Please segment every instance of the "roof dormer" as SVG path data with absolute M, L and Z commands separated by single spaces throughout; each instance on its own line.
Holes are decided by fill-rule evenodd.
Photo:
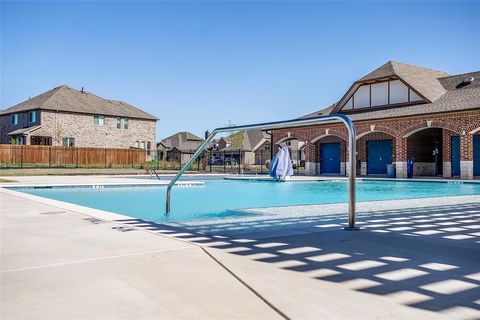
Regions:
M 338 105 L 338 111 L 353 111 L 366 110 L 369 108 L 379 108 L 401 106 L 412 104 L 428 103 L 428 100 L 415 90 L 406 84 L 405 82 L 398 78 L 391 78 L 365 83 L 355 83 L 350 89 Z
M 354 83 L 340 100 L 332 112 L 343 112 L 366 111 L 379 108 L 386 108 L 428 103 L 437 99 L 446 92 L 441 85 L 438 79 L 447 75 L 443 72 L 391 61 L 389 61 Z

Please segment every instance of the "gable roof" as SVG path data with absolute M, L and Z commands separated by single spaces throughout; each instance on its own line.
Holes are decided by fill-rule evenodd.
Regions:
M 266 132 L 259 130 L 251 130 L 249 131 L 240 131 L 232 134 L 225 139 L 231 144 L 222 150 L 234 150 L 255 151 L 263 142 L 267 141 L 268 137 Z
M 316 111 L 300 117 L 301 118 L 308 118 L 331 114 L 337 103 L 335 103 L 330 106 L 326 108 Z
M 363 84 L 370 83 L 378 80 L 395 79 L 399 78 L 405 82 L 410 87 L 429 102 L 433 102 L 442 96 L 446 91 L 438 79 L 449 76 L 446 72 L 426 68 L 392 61 L 388 61 L 388 62 L 376 69 L 366 75 L 353 83 L 338 103 L 337 112 L 342 107 L 350 96 Z
M 158 120 L 158 118 L 135 107 L 123 101 L 111 100 L 104 99 L 89 92 L 76 90 L 65 85 L 63 85 L 24 101 L 7 109 L 0 111 L 0 115 L 39 109 L 79 113 L 129 117 L 133 118 L 153 120 Z
M 421 85 L 426 88 L 428 83 L 435 83 L 430 93 L 444 91 L 441 95 L 432 102 L 400 107 L 395 107 L 373 110 L 366 108 L 358 112 L 345 114 L 354 121 L 377 119 L 438 113 L 480 109 L 480 71 L 450 76 L 439 76 L 447 73 L 418 67 L 413 67 L 421 69 L 418 73 L 423 75 L 412 76 L 418 81 L 424 77 L 429 78 Z M 390 71 L 394 70 L 397 63 L 387 63 L 361 79 L 372 79 L 376 77 L 388 77 Z M 335 113 L 337 112 L 335 104 L 327 108 L 303 116 L 300 118 L 306 118 Z M 435 81 L 431 81 L 431 77 L 427 76 L 428 73 L 435 77 Z M 471 78 L 475 79 L 470 84 L 464 80 L 471 80 Z M 408 66 L 404 69 L 411 69 L 412 66 L 403 64 L 401 65 Z M 441 90 L 438 90 L 437 82 L 441 86 Z M 417 88 L 421 86 L 416 84 Z
M 445 90 L 439 81 L 439 78 L 450 76 L 446 72 L 434 70 L 416 66 L 390 61 L 389 62 L 393 68 L 394 73 L 431 102 L 435 101 L 445 93 Z
M 172 135 L 162 140 L 159 144 L 162 144 L 167 150 L 176 148 L 181 151 L 194 150 L 198 149 L 199 146 L 203 143 L 203 139 L 189 132 L 179 132 Z

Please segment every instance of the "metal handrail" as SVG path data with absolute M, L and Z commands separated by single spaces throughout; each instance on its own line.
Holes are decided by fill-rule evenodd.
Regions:
M 320 124 L 332 120 L 339 120 L 344 123 L 347 128 L 349 137 L 349 200 L 348 209 L 349 213 L 347 230 L 358 230 L 355 226 L 356 184 L 356 133 L 352 121 L 346 116 L 342 114 L 329 115 L 314 117 L 264 123 L 255 124 L 230 127 L 215 128 L 204 142 L 170 182 L 167 187 L 166 198 L 166 214 L 170 214 L 170 205 L 171 189 L 176 182 L 201 154 L 209 143 L 212 141 L 216 134 L 238 131 L 263 130 L 302 127 Z
M 149 169 L 150 171 L 150 177 L 152 176 L 152 172 L 155 174 L 158 180 L 161 180 L 158 174 L 154 168 Z

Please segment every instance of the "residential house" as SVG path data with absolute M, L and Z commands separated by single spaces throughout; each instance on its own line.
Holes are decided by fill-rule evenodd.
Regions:
M 154 153 L 150 150 L 155 146 L 157 117 L 141 110 L 123 101 L 105 99 L 84 90 L 76 90 L 70 87 L 62 85 L 4 110 L 0 111 L 0 144 L 10 143 L 32 145 L 44 145 L 74 147 L 117 148 L 141 148 L 147 150 L 147 158 L 152 158 Z
M 414 160 L 413 175 L 421 176 L 459 177 L 463 179 L 471 179 L 475 176 L 480 176 L 480 71 L 454 75 L 450 75 L 446 72 L 390 61 L 349 85 L 343 84 L 346 90 L 343 96 L 331 106 L 304 116 L 308 118 L 331 114 L 344 114 L 352 120 L 356 129 L 357 173 L 362 176 L 387 174 L 387 165 L 395 165 L 397 178 L 407 178 L 407 160 Z M 313 126 L 273 130 L 273 141 L 276 146 L 286 141 L 295 140 L 304 142 L 304 149 L 306 165 L 306 174 L 313 175 L 335 174 L 340 175 L 348 174 L 346 164 L 349 160 L 347 153 L 348 134 L 343 124 L 334 121 L 325 124 Z
M 214 141 L 209 148 L 213 151 L 213 155 L 223 157 L 227 159 L 233 159 L 236 163 L 240 162 L 243 164 L 252 164 L 261 165 L 265 164 L 265 161 L 271 159 L 271 147 L 269 134 L 260 130 L 254 130 L 250 131 L 240 131 Z
M 203 139 L 189 132 L 179 132 L 166 138 L 157 144 L 158 159 L 162 160 L 179 162 L 186 163 L 193 155 L 193 154 L 200 146 L 204 141 Z

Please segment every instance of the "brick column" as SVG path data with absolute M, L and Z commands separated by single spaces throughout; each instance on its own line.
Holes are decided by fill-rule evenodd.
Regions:
M 304 147 L 305 159 L 305 175 L 312 176 L 316 174 L 316 157 L 316 145 L 309 142 L 307 142 L 305 148 Z
M 454 132 L 444 129 L 442 131 L 442 158 L 443 168 L 442 172 L 444 178 L 448 178 L 452 177 L 452 173 L 451 152 L 451 138 Z
M 396 178 L 407 178 L 407 138 L 402 137 L 398 137 L 394 140 L 395 142 L 395 149 L 394 147 L 395 152 Z
M 473 135 L 469 134 L 460 136 L 460 175 L 461 179 L 468 179 L 473 180 Z
M 357 175 L 364 176 L 368 175 L 367 174 L 367 160 L 366 141 L 367 137 L 366 136 L 362 137 L 356 141 L 357 155 L 357 159 L 360 163 L 360 168 L 358 168 L 358 170 Z

